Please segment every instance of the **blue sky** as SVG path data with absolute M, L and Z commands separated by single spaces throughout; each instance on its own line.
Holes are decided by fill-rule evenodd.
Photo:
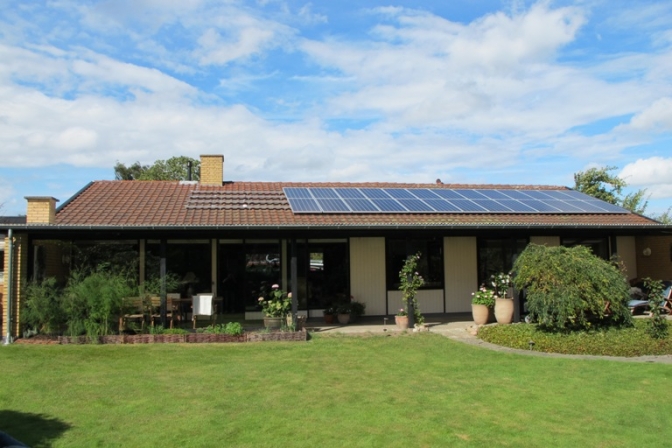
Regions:
M 145 163 L 180 155 L 225 154 L 225 180 L 312 181 L 384 181 L 464 183 L 573 185 L 573 173 L 592 167 L 611 166 L 635 189 L 646 188 L 650 196 L 649 213 L 663 213 L 672 203 L 672 3 L 668 1 L 502 1 L 468 0 L 359 1 L 113 0 L 102 1 L 58 0 L 21 2 L 0 0 L 0 192 L 1 214 L 25 214 L 25 195 L 54 196 L 63 202 L 91 180 L 112 179 L 114 163 Z

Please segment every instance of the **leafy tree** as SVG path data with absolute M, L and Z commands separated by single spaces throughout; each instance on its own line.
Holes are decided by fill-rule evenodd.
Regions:
M 625 278 L 616 266 L 592 254 L 589 248 L 580 246 L 570 248 L 561 246 L 553 247 L 531 244 L 520 255 L 513 266 L 514 286 L 520 290 L 526 289 L 528 307 L 531 318 L 543 328 L 555 331 L 578 330 L 587 329 L 594 325 L 632 325 L 631 316 L 627 304 L 629 297 L 629 286 Z
M 672 207 L 670 207 L 663 213 L 659 215 L 656 215 L 650 216 L 654 219 L 662 223 L 667 224 L 672 224 Z
M 141 165 L 138 161 L 128 167 L 118 161 L 114 168 L 115 172 L 115 178 L 118 180 L 188 180 L 188 162 L 192 162 L 192 180 L 199 180 L 200 176 L 200 161 L 183 155 L 165 160 L 158 160 L 152 165 Z
M 626 181 L 615 175 L 609 174 L 618 167 L 610 166 L 598 168 L 592 168 L 574 174 L 575 185 L 574 189 L 594 197 L 622 207 L 639 214 L 643 214 L 648 206 L 648 202 L 645 197 L 646 193 L 645 189 L 639 190 L 624 197 L 622 195 L 623 188 L 628 187 Z

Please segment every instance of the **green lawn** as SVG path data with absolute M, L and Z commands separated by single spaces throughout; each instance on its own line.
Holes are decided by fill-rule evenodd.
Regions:
M 193 446 L 272 447 L 295 446 L 431 447 L 438 446 L 593 446 L 605 447 L 666 446 L 672 439 L 669 417 L 672 413 L 672 369 L 669 365 L 606 361 L 556 359 L 502 353 L 462 344 L 431 333 L 399 336 L 341 337 L 317 337 L 306 343 L 96 346 L 0 346 L 0 428 L 30 446 L 79 447 L 108 446 Z

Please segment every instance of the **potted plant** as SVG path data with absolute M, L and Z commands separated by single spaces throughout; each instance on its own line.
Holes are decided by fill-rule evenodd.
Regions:
M 334 323 L 334 321 L 336 313 L 335 309 L 332 307 L 328 307 L 323 310 L 324 320 L 326 324 L 330 324 Z
M 424 326 L 424 317 L 421 313 L 417 298 L 418 289 L 422 287 L 425 283 L 423 278 L 416 269 L 421 256 L 420 251 L 414 255 L 409 256 L 404 263 L 399 273 L 400 284 L 399 289 L 402 293 L 402 301 L 404 305 L 404 309 L 408 312 L 409 306 L 413 308 L 413 314 L 414 324 L 420 326 Z
M 342 304 L 337 307 L 337 317 L 340 324 L 345 325 L 349 323 L 350 322 L 351 308 L 349 303 L 345 304 Z
M 407 330 L 408 328 L 408 316 L 406 311 L 404 308 L 400 308 L 395 316 L 395 323 L 400 330 Z
M 472 315 L 476 325 L 483 325 L 487 323 L 491 308 L 493 308 L 495 304 L 495 295 L 494 291 L 485 287 L 485 285 L 481 285 L 477 292 L 472 293 Z
M 355 322 L 359 317 L 365 314 L 366 304 L 357 301 L 351 296 L 350 308 L 351 312 L 351 322 Z
M 268 294 L 268 298 L 261 296 L 258 300 L 264 314 L 264 326 L 269 329 L 280 329 L 282 325 L 282 322 L 285 317 L 291 310 L 291 295 L 280 289 L 278 284 L 273 284 L 271 290 Z
M 514 307 L 512 295 L 508 294 L 511 284 L 511 276 L 508 274 L 501 273 L 491 276 L 491 283 L 494 289 L 495 298 L 494 313 L 498 324 L 510 324 L 513 319 Z

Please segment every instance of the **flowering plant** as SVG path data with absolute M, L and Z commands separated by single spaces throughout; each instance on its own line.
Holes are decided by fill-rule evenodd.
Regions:
M 494 292 L 497 298 L 509 298 L 507 296 L 508 290 L 511 286 L 512 280 L 509 274 L 500 273 L 498 274 L 491 275 L 491 283 L 494 288 Z
M 258 300 L 266 317 L 282 317 L 289 313 L 291 309 L 291 293 L 288 294 L 279 288 L 279 285 L 275 284 L 271 288 L 271 290 L 266 297 L 261 296 Z
M 481 285 L 479 289 L 476 292 L 472 293 L 472 304 L 479 305 L 484 305 L 491 308 L 495 305 L 495 301 L 496 295 L 494 290 L 486 288 L 485 285 Z
M 396 316 L 407 316 L 407 313 L 405 309 L 404 308 L 400 308 L 397 313 Z
M 422 276 L 417 271 L 417 264 L 421 257 L 419 252 L 416 254 L 408 257 L 399 273 L 400 284 L 399 289 L 402 293 L 402 300 L 407 310 L 409 303 L 413 305 L 413 314 L 415 322 L 419 324 L 424 324 L 424 319 L 419 308 L 416 295 L 419 288 L 423 286 L 425 282 Z

